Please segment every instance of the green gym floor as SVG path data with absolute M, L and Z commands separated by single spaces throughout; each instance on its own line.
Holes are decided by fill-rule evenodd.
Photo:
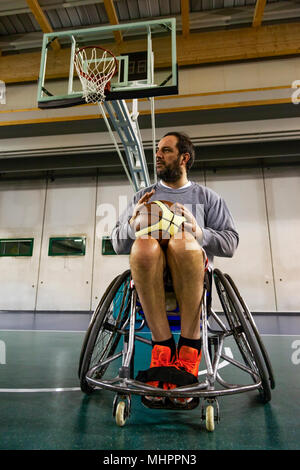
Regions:
M 122 429 L 116 425 L 112 415 L 113 392 L 97 390 L 90 396 L 86 396 L 80 391 L 77 375 L 78 360 L 84 333 L 89 321 L 89 315 L 52 314 L 0 313 L 0 429 L 0 450 L 180 450 L 281 450 L 299 450 L 300 434 L 300 316 L 257 316 L 255 319 L 272 362 L 277 386 L 272 392 L 272 401 L 265 405 L 260 404 L 257 391 L 219 398 L 221 420 L 212 433 L 207 431 L 201 419 L 201 407 L 188 411 L 151 410 L 143 406 L 139 396 L 132 396 L 132 414 Z M 136 352 L 136 370 L 147 369 L 151 351 L 147 345 L 139 343 Z M 223 371 L 229 381 L 235 378 L 235 372 L 230 373 L 231 365 L 222 363 Z M 232 353 L 235 354 L 235 344 L 232 344 Z

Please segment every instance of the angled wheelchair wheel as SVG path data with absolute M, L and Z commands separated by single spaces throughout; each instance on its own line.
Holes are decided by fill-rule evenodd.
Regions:
M 206 429 L 211 432 L 214 431 L 215 427 L 214 416 L 214 409 L 212 405 L 208 405 L 206 409 Z
M 120 401 L 117 406 L 115 420 L 116 418 L 116 424 L 121 427 L 122 427 L 125 425 L 126 421 L 126 404 L 124 401 Z
M 267 352 L 254 320 L 252 315 L 249 309 L 240 294 L 237 287 L 232 279 L 228 274 L 223 274 L 229 282 L 235 293 L 239 301 L 243 311 L 249 323 L 256 338 L 258 344 L 265 363 L 266 368 L 268 372 L 271 390 L 275 388 L 275 380 L 272 366 Z
M 80 372 L 80 386 L 83 393 L 91 394 L 95 387 L 90 386 L 86 379 L 86 374 L 90 369 L 113 355 L 118 345 L 120 339 L 122 335 L 120 331 L 125 324 L 130 312 L 130 290 L 129 286 L 130 282 L 130 270 L 128 270 L 116 278 L 110 290 L 103 301 L 94 318 L 86 342 L 84 340 L 85 348 L 82 352 L 82 358 Z M 109 364 L 110 363 L 106 363 L 97 371 L 94 377 L 100 379 L 104 374 Z
M 86 349 L 87 343 L 88 341 L 96 319 L 98 316 L 101 308 L 103 304 L 110 292 L 113 286 L 116 282 L 119 277 L 118 275 L 116 278 L 114 278 L 107 288 L 106 290 L 93 313 L 92 317 L 85 335 L 81 350 L 79 361 L 78 372 L 78 376 L 80 379 L 83 359 Z
M 261 399 L 264 404 L 271 400 L 271 392 L 269 384 L 268 375 L 260 348 L 255 335 L 249 321 L 245 315 L 238 299 L 231 285 L 222 272 L 218 269 L 215 269 L 213 274 L 216 287 L 224 313 L 233 336 L 235 339 L 245 363 L 254 373 L 260 377 L 261 383 L 259 390 Z

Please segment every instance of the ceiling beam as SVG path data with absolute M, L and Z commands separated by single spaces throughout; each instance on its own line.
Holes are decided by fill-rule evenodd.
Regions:
M 189 19 L 190 9 L 189 0 L 181 0 L 181 11 L 182 29 L 182 33 L 184 37 L 187 37 L 190 33 L 190 17 Z
M 251 27 L 247 28 L 197 33 L 192 33 L 185 39 L 181 34 L 177 36 L 177 59 L 179 67 L 204 64 L 221 63 L 254 59 L 300 55 L 300 22 L 283 24 L 268 25 L 257 28 Z M 0 78 L 7 83 L 15 83 L 33 81 L 38 80 L 41 54 L 37 52 L 20 54 L 4 55 L 0 58 Z M 48 78 L 60 78 L 67 77 L 69 73 L 70 50 L 64 48 L 57 52 L 49 51 L 47 59 Z M 161 51 L 155 58 L 155 63 L 158 68 L 169 66 L 169 41 L 153 36 L 153 49 Z M 139 51 L 144 43 L 140 40 L 133 40 L 120 43 L 117 53 L 134 52 Z M 108 49 L 112 48 L 116 49 L 116 43 L 107 44 Z
M 49 33 L 53 32 L 53 30 L 48 20 L 40 6 L 38 2 L 38 0 L 26 0 L 29 7 L 31 11 L 38 23 L 44 33 Z M 58 51 L 61 49 L 60 45 L 57 39 L 51 43 L 51 48 L 52 46 L 53 50 Z
M 262 23 L 263 18 L 267 0 L 257 0 L 256 3 L 253 20 L 252 25 L 254 27 L 260 27 Z
M 109 21 L 111 25 L 118 25 L 119 23 L 115 7 L 113 1 L 114 0 L 104 0 L 104 5 Z M 120 44 L 123 40 L 122 33 L 119 31 L 115 31 L 114 34 L 115 39 L 118 44 Z

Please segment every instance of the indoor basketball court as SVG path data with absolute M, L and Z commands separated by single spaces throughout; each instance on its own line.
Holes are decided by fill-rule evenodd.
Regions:
M 1 450 L 88 450 L 128 452 L 148 451 L 187 452 L 206 450 L 299 450 L 300 284 L 299 220 L 300 165 L 299 142 L 300 128 L 300 60 L 299 56 L 300 6 L 296 0 L 141 0 L 18 0 L 14 2 L 0 1 L 0 392 Z M 229 207 L 239 234 L 239 245 L 233 257 L 217 256 L 205 276 L 201 312 L 202 359 L 196 384 L 184 383 L 173 391 L 162 391 L 164 407 L 144 405 L 150 387 L 136 376 L 151 363 L 151 335 L 129 269 L 129 254 L 117 254 L 112 240 L 113 229 L 135 193 L 159 182 L 156 154 L 160 140 L 170 131 L 187 132 L 195 148 L 195 160 L 188 179 L 219 194 Z M 158 200 L 159 215 L 152 224 L 156 231 L 175 235 L 182 221 L 167 202 Z M 180 313 L 168 294 L 166 307 L 176 340 L 180 334 Z M 193 407 L 164 405 L 190 394 Z
M 271 359 L 276 379 L 276 387 L 272 394 L 272 401 L 265 405 L 259 403 L 257 392 L 223 397 L 220 401 L 221 412 L 220 421 L 213 433 L 207 432 L 198 408 L 191 411 L 149 410 L 142 405 L 139 396 L 132 396 L 132 414 L 124 427 L 117 426 L 112 415 L 113 395 L 110 391 L 96 391 L 91 395 L 85 395 L 81 392 L 77 378 L 78 358 L 88 321 L 86 314 L 75 313 L 71 314 L 41 314 L 19 313 L 17 323 L 10 313 L 1 315 L 1 338 L 6 344 L 7 366 L 1 365 L 1 384 L 2 420 L 1 449 L 18 450 L 26 449 L 45 450 L 152 450 L 184 451 L 201 450 L 297 450 L 299 443 L 298 410 L 299 380 L 299 317 L 292 315 L 283 316 L 259 315 L 255 319 Z M 221 370 L 232 378 L 229 364 L 220 364 Z M 146 366 L 139 357 L 136 364 L 137 370 Z M 140 354 L 150 354 L 146 346 L 141 345 Z

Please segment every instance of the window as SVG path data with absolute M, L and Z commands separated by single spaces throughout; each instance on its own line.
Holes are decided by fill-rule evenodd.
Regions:
M 32 256 L 33 248 L 33 244 L 34 238 L 20 238 L 18 239 L 0 239 L 0 256 Z
M 102 237 L 102 255 L 116 255 L 116 253 L 113 248 L 111 240 L 109 236 L 106 236 Z
M 48 256 L 75 256 L 81 255 L 81 256 L 85 255 L 86 241 L 86 237 L 58 237 L 54 238 L 50 238 L 49 243 L 49 247 Z

